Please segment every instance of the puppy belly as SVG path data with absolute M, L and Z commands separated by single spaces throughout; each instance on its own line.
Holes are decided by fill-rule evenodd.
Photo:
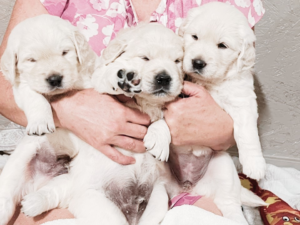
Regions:
M 125 216 L 127 220 L 130 225 L 134 225 L 138 224 L 139 220 L 146 208 L 152 192 L 153 188 L 153 184 L 147 183 L 137 184 L 139 183 L 133 180 L 121 185 L 117 182 L 113 182 L 106 186 L 105 191 L 107 197 L 118 206 Z
M 186 154 L 182 153 L 177 153 L 173 152 L 170 154 L 169 163 L 170 170 L 171 170 L 177 181 L 184 191 L 190 191 L 196 184 L 204 175 L 206 171 L 211 158 L 212 158 L 213 154 L 213 152 L 212 151 L 207 154 L 196 156 L 192 153 L 191 152 Z
M 67 155 L 56 156 L 55 153 L 54 149 L 47 143 L 43 143 L 40 149 L 37 150 L 37 154 L 32 159 L 29 164 L 29 176 L 33 178 L 36 187 L 41 185 L 45 182 L 54 177 L 63 174 L 68 173 L 68 167 L 71 160 L 71 158 Z

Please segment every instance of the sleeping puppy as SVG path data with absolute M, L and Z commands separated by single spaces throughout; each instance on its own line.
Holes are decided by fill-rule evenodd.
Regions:
M 55 128 L 51 107 L 48 101 L 52 96 L 66 92 L 72 89 L 80 89 L 90 87 L 90 79 L 94 68 L 95 54 L 90 48 L 83 35 L 77 29 L 68 22 L 55 16 L 45 15 L 41 15 L 26 20 L 17 25 L 12 31 L 9 37 L 7 47 L 1 59 L 1 69 L 5 77 L 9 80 L 13 87 L 13 91 L 16 103 L 25 113 L 28 123 L 26 129 L 27 135 L 41 135 L 54 132 Z
M 189 80 L 206 88 L 215 100 L 232 118 L 234 122 L 234 136 L 239 152 L 239 157 L 243 167 L 243 172 L 250 177 L 258 180 L 264 177 L 266 166 L 262 153 L 257 127 L 257 120 L 258 116 L 256 98 L 254 90 L 252 70 L 255 58 L 255 52 L 254 45 L 255 37 L 244 15 L 237 9 L 224 3 L 214 2 L 191 10 L 180 28 L 179 34 L 184 38 L 184 44 L 185 52 L 183 64 L 183 69 Z M 241 209 L 241 203 L 252 206 L 264 205 L 263 201 L 249 193 L 246 189 L 241 188 L 240 182 L 234 165 L 229 155 L 224 152 L 217 152 L 207 147 L 199 146 L 172 146 L 169 164 L 172 172 L 179 186 L 170 190 L 173 196 L 181 192 L 188 192 L 192 194 L 212 197 L 224 216 L 241 224 L 247 224 Z
M 160 223 L 168 209 L 168 196 L 164 185 L 165 181 L 159 177 L 164 171 L 163 163 L 158 161 L 149 153 L 139 154 L 118 148 L 123 154 L 133 156 L 136 160 L 136 164 L 125 166 L 116 163 L 69 132 L 59 128 L 55 133 L 36 138 L 40 141 L 33 146 L 27 145 L 27 149 L 18 150 L 19 155 L 23 154 L 23 158 L 17 157 L 25 168 L 29 165 L 24 164 L 24 157 L 29 163 L 31 159 L 26 152 L 34 152 L 37 147 L 48 146 L 58 151 L 63 150 L 73 159 L 70 165 L 69 173 L 54 178 L 45 185 L 41 185 L 22 199 L 22 210 L 26 215 L 35 216 L 52 208 L 61 207 L 68 208 L 75 216 L 76 224 L 91 225 L 100 223 L 104 225 L 120 224 L 141 225 L 145 224 L 154 225 Z M 134 96 L 136 103 L 129 106 L 137 108 L 150 115 L 152 121 L 162 119 L 162 109 L 165 103 L 173 100 L 180 94 L 183 80 L 182 70 L 183 46 L 182 38 L 178 37 L 170 30 L 158 24 L 141 24 L 134 28 L 124 29 L 109 45 L 104 51 L 100 66 L 93 75 L 93 82 L 95 89 L 102 93 L 126 93 Z M 8 196 L 17 197 L 8 189 L 3 196 L 0 187 L 0 206 L 2 200 L 7 206 Z M 10 179 L 14 179 L 14 185 L 19 187 L 23 183 L 16 183 L 17 179 L 10 176 L 4 180 L 0 179 L 0 184 L 6 182 L 12 183 Z M 21 170 L 17 178 L 21 177 Z M 108 85 L 101 86 L 102 82 Z
M 19 107 L 23 109 L 28 120 L 27 133 L 30 135 L 36 134 L 41 135 L 45 133 L 53 132 L 55 128 L 53 120 L 51 107 L 47 99 L 55 95 L 63 93 L 71 89 L 81 89 L 85 87 L 91 87 L 90 80 L 95 67 L 96 55 L 90 48 L 84 37 L 77 29 L 68 22 L 56 17 L 48 15 L 41 15 L 24 21 L 17 25 L 13 30 L 9 38 L 7 47 L 1 59 L 1 68 L 4 75 L 12 84 L 15 99 Z M 15 205 L 19 203 L 23 195 L 43 185 L 53 177 L 68 172 L 67 164 L 72 156 L 73 150 L 60 148 L 54 149 L 44 141 L 45 137 L 42 138 L 26 136 L 21 142 L 10 157 L 6 165 L 1 174 L 0 181 L 0 191 L 1 195 L 0 202 L 0 224 L 6 224 L 14 211 Z

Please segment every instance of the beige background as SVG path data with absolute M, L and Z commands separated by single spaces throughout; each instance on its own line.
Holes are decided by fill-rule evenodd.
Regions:
M 266 11 L 264 18 L 259 22 L 255 29 L 257 37 L 256 47 L 257 51 L 256 74 L 256 90 L 258 97 L 260 117 L 259 120 L 259 130 L 264 153 L 267 161 L 277 165 L 286 166 L 292 166 L 300 169 L 300 0 L 263 0 Z M 12 8 L 15 0 L 0 0 L 0 41 L 2 40 Z

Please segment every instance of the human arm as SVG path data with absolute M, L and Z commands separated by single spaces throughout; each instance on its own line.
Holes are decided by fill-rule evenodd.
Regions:
M 188 82 L 184 82 L 183 94 L 190 96 L 189 97 L 180 99 L 167 105 L 165 113 L 165 119 L 170 129 L 172 138 L 172 143 L 175 145 L 189 145 L 208 146 L 215 150 L 225 150 L 234 145 L 233 128 L 233 121 L 229 115 L 216 103 L 204 87 Z

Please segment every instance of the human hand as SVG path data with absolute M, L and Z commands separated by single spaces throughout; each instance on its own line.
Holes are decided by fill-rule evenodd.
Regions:
M 128 108 L 122 104 L 114 97 L 99 93 L 91 89 L 87 89 L 80 91 L 74 91 L 69 93 L 64 97 L 54 101 L 51 103 L 58 127 L 62 127 L 68 129 L 80 138 L 92 146 L 100 151 L 115 162 L 126 165 L 134 163 L 135 159 L 131 157 L 125 156 L 115 149 L 112 145 L 116 146 L 135 152 L 145 152 L 145 147 L 142 141 L 147 131 L 147 127 L 146 126 L 150 124 L 150 120 L 148 116 L 136 110 Z
M 217 104 L 204 87 L 184 81 L 183 94 L 190 96 L 187 98 L 179 99 L 174 102 L 168 104 L 164 113 L 165 119 L 170 129 L 172 138 L 172 144 L 177 145 L 189 145 L 206 146 L 216 150 L 225 150 L 232 146 L 235 142 L 233 136 L 233 121 L 229 115 Z

